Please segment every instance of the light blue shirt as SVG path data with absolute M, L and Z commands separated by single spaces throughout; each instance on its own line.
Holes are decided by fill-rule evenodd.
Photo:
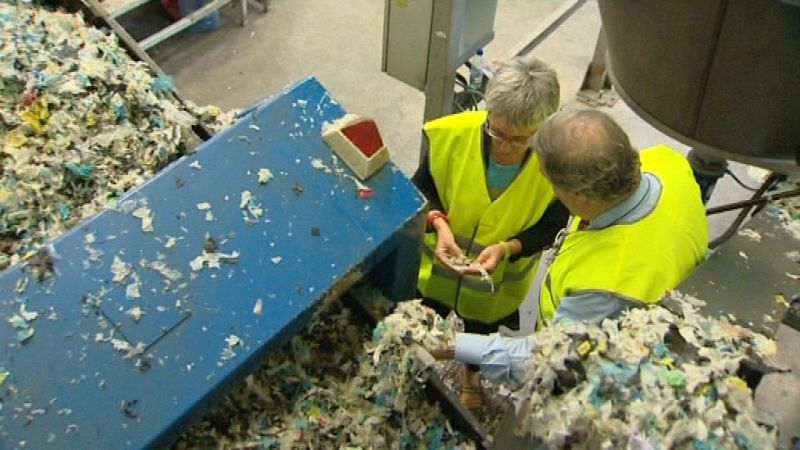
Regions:
M 479 365 L 483 376 L 491 380 L 505 380 L 514 383 L 522 383 L 525 372 L 524 363 L 530 356 L 533 349 L 533 336 L 519 337 L 508 337 L 497 334 L 486 335 L 467 333 L 456 333 L 455 340 L 455 359 L 465 363 Z
M 494 200 L 506 190 L 520 172 L 521 164 L 504 165 L 496 162 L 489 155 L 488 160 L 488 169 L 487 174 L 490 197 Z
M 505 337 L 498 334 L 484 335 L 457 332 L 455 340 L 455 358 L 462 362 L 480 366 L 484 377 L 491 380 L 520 383 L 524 374 L 524 364 L 534 347 L 533 335 L 524 337 Z M 553 320 L 555 322 L 562 321 L 586 322 L 598 324 L 607 318 L 613 318 L 625 309 L 637 304 L 608 292 L 591 291 L 593 292 L 579 293 L 562 298 Z M 659 179 L 651 173 L 644 173 L 637 189 L 627 198 L 590 222 L 586 229 L 595 230 L 618 224 L 633 223 L 643 218 L 653 211 L 661 195 L 662 185 Z

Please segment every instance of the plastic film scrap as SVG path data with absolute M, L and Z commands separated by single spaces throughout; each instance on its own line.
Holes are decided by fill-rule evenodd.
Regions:
M 453 428 L 435 403 L 429 402 L 423 388 L 422 374 L 429 368 L 415 356 L 417 348 L 450 344 L 453 336 L 450 324 L 418 301 L 405 302 L 375 327 L 371 336 L 368 327 L 358 323 L 356 315 L 337 301 L 312 321 L 303 334 L 295 336 L 287 347 L 270 357 L 269 361 L 219 404 L 213 412 L 183 436 L 173 448 L 256 448 L 307 449 L 372 448 L 474 448 L 474 444 Z
M 551 448 L 596 448 L 773 448 L 777 445 L 776 431 L 754 406 L 752 391 L 737 372 L 743 360 L 750 358 L 763 359 L 775 351 L 774 342 L 761 335 L 722 319 L 704 317 L 678 293 L 673 293 L 670 299 L 680 306 L 678 315 L 662 307 L 629 310 L 617 320 L 606 320 L 600 327 L 576 323 L 555 325 L 537 333 L 535 349 L 527 365 L 527 382 L 511 396 L 518 410 L 515 433 L 526 435 Z
M 225 117 L 216 106 L 198 107 L 190 102 L 180 103 L 172 93 L 170 80 L 154 76 L 145 63 L 134 61 L 119 44 L 114 34 L 87 25 L 81 15 L 50 11 L 20 2 L 17 6 L 2 2 L 0 6 L 0 33 L 3 37 L 0 55 L 0 270 L 19 260 L 84 219 L 107 207 L 119 195 L 140 184 L 187 150 L 192 138 L 190 127 L 201 121 L 214 130 L 224 126 L 215 119 Z M 142 209 L 138 213 L 145 231 L 152 229 L 152 215 Z

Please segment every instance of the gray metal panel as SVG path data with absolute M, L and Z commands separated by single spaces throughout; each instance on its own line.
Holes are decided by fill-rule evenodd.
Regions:
M 384 15 L 384 36 L 382 62 L 382 71 L 418 89 L 425 91 L 426 101 L 424 117 L 426 121 L 452 112 L 456 70 L 480 48 L 489 43 L 494 37 L 493 30 L 497 0 L 422 0 L 408 1 L 386 0 Z
M 424 121 L 428 121 L 441 116 L 451 113 L 454 95 L 454 86 L 455 68 L 451 68 L 456 52 L 453 44 L 451 31 L 454 29 L 453 25 L 455 13 L 457 6 L 454 1 L 448 0 L 436 2 L 433 17 L 427 79 L 425 89 L 425 98 Z
M 476 52 L 478 48 L 482 47 L 489 43 L 494 37 L 494 24 L 497 2 L 497 0 L 468 0 L 464 3 L 465 7 L 463 14 L 463 27 L 459 31 L 460 37 L 457 49 L 456 61 L 460 61 L 459 66 Z
M 413 87 L 421 90 L 425 89 L 433 10 L 433 0 L 416 0 L 408 2 L 399 2 L 392 0 L 386 0 L 382 70 L 393 77 L 408 84 Z
M 477 2 L 473 1 L 467 2 L 456 0 L 438 0 L 434 7 L 428 61 L 428 72 L 425 89 L 426 102 L 424 116 L 425 122 L 453 112 L 453 106 L 456 70 L 478 49 L 489 43 L 494 36 L 493 27 L 495 1 Z M 467 29 L 471 30 L 465 35 Z M 493 8 L 489 12 L 488 7 Z

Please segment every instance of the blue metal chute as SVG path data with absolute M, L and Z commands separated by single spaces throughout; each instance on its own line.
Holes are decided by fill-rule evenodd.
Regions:
M 331 165 L 331 153 L 320 137 L 322 124 L 339 118 L 346 112 L 314 77 L 293 84 L 249 110 L 233 125 L 119 200 L 116 207 L 102 212 L 54 242 L 54 276 L 37 283 L 29 268 L 17 265 L 0 274 L 0 314 L 7 319 L 24 312 L 36 333 L 21 344 L 11 323 L 0 324 L 0 339 L 4 343 L 0 367 L 6 373 L 0 415 L 0 447 L 57 448 L 141 448 L 168 445 L 191 421 L 204 413 L 228 388 L 304 327 L 328 292 L 344 289 L 363 273 L 395 300 L 414 296 L 420 245 L 424 228 L 425 199 L 392 163 L 367 180 L 375 195 L 360 199 L 352 179 L 313 167 L 312 159 Z M 214 268 L 191 269 L 190 265 L 205 249 L 239 256 Z M 139 208 L 149 209 L 153 219 L 153 232 L 143 232 Z M 113 280 L 115 256 L 124 269 L 129 273 L 119 283 Z M 258 182 L 259 169 L 268 169 L 274 177 L 265 183 Z M 126 358 L 125 344 L 143 353 Z M 249 191 L 252 199 L 242 208 L 242 192 Z M 211 209 L 197 209 L 206 202 Z

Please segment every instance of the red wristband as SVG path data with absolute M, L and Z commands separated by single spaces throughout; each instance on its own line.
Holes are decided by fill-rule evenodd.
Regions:
M 449 223 L 449 221 L 446 215 L 441 211 L 435 210 L 428 212 L 427 219 L 428 225 L 432 227 L 435 221 L 440 218 L 444 219 L 445 222 Z

